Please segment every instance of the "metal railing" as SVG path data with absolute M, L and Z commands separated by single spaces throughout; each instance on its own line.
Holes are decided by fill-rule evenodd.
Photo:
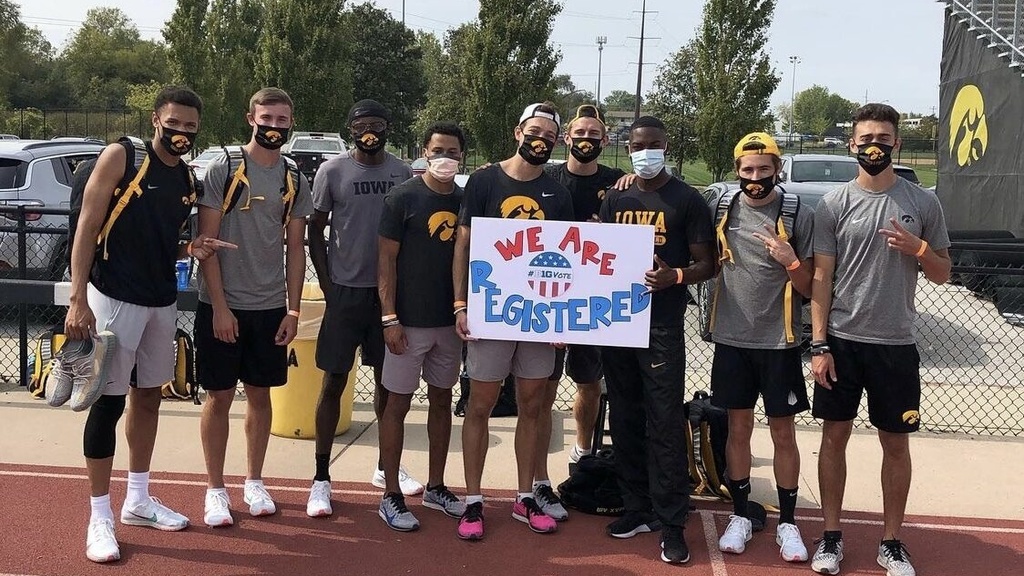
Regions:
M 957 240 L 950 252 L 954 259 L 953 280 L 939 287 L 921 277 L 916 300 L 918 315 L 915 328 L 921 359 L 922 399 L 922 428 L 931 431 L 1024 437 L 1024 241 L 1012 238 Z M 31 279 L 33 271 L 46 270 L 53 256 L 40 252 L 47 243 L 36 241 L 42 238 L 60 238 L 67 228 L 59 225 L 36 225 L 30 219 L 34 213 L 66 214 L 66 210 L 0 206 L 0 261 L 14 260 L 13 264 L 0 272 L 0 379 L 26 385 L 33 341 L 50 327 L 63 324 L 66 308 L 52 305 L 54 278 Z M 689 395 L 698 390 L 709 390 L 713 345 L 700 339 L 696 329 L 696 306 L 688 306 L 686 322 L 686 388 Z M 191 333 L 194 316 L 195 292 L 180 293 L 178 325 Z M 355 394 L 358 401 L 371 401 L 374 389 L 371 370 L 359 366 Z M 566 377 L 560 383 L 555 407 L 560 410 L 571 410 L 575 389 L 573 382 Z M 811 425 L 818 423 L 806 412 L 798 417 L 800 424 Z M 869 428 L 864 408 L 854 425 Z M 804 368 L 809 393 L 813 393 L 813 383 L 808 368 Z M 307 264 L 307 281 L 315 282 L 315 274 Z M 416 400 L 426 401 L 423 387 Z
M 1016 68 L 1024 67 L 1024 18 L 1024 0 L 938 0 L 947 4 L 955 15 L 962 16 L 960 23 L 969 25 L 969 30 L 978 32 L 978 39 L 989 40 L 989 48 L 998 48 L 1002 50 L 997 56 L 1007 59 L 1011 67 Z

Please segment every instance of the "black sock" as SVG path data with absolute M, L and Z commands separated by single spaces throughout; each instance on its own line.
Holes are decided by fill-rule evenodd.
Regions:
M 734 503 L 734 514 L 743 517 L 748 517 L 748 499 L 750 491 L 750 476 L 738 480 L 728 479 L 728 487 Z
M 842 531 L 840 530 L 830 531 L 826 530 L 823 534 L 824 539 L 838 540 L 842 540 Z
M 329 467 L 330 463 L 330 453 L 325 454 L 315 454 L 316 472 L 315 471 L 314 481 L 330 481 Z
M 779 523 L 795 524 L 795 508 L 797 500 L 797 496 L 798 488 L 789 489 L 779 486 L 777 488 L 780 512 Z

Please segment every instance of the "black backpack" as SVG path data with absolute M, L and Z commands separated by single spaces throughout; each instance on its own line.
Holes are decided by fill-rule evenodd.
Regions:
M 102 243 L 121 213 L 130 201 L 142 192 L 140 185 L 145 176 L 149 166 L 149 155 L 145 142 L 138 138 L 125 136 L 118 139 L 118 143 L 125 148 L 126 154 L 125 177 L 134 170 L 134 175 L 125 190 L 115 189 L 113 196 L 118 201 L 105 219 L 97 239 L 97 245 Z M 67 265 L 71 265 L 71 255 L 86 186 L 99 158 L 83 161 L 77 165 L 73 175 L 70 197 L 68 232 L 66 251 Z M 186 165 L 192 196 L 201 195 L 201 185 L 197 181 L 191 167 Z
M 249 182 L 246 175 L 245 157 L 240 149 L 232 149 L 222 148 L 228 160 L 228 176 L 225 180 L 223 194 L 222 214 L 227 214 L 235 208 L 240 200 L 243 190 L 249 188 Z M 291 219 L 291 212 L 300 188 L 300 180 L 302 176 L 295 161 L 288 157 L 282 156 L 285 162 L 286 171 L 281 194 L 284 210 L 282 216 L 282 226 L 287 226 Z M 241 209 L 242 211 L 248 209 L 248 199 Z
M 583 455 L 568 478 L 557 487 L 559 495 L 565 505 L 585 513 L 606 516 L 621 516 L 624 512 L 624 506 L 615 469 L 613 449 L 603 449 L 595 455 Z

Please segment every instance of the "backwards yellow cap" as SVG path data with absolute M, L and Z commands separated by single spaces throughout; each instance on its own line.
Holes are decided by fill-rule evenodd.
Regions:
M 754 132 L 743 137 L 737 144 L 734 149 L 734 159 L 738 159 L 744 156 L 768 154 L 780 157 L 781 153 L 779 147 L 771 136 L 763 132 Z

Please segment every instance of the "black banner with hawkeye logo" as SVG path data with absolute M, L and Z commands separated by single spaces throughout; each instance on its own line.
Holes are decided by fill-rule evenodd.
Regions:
M 989 39 L 978 39 L 979 30 L 970 30 L 947 10 L 941 69 L 937 191 L 950 230 L 1009 230 L 1019 237 L 1024 237 L 1024 116 L 1024 81 L 1018 69 L 1011 68 L 1008 58 L 1000 58 L 997 54 L 1007 51 L 1008 47 L 989 48 Z

